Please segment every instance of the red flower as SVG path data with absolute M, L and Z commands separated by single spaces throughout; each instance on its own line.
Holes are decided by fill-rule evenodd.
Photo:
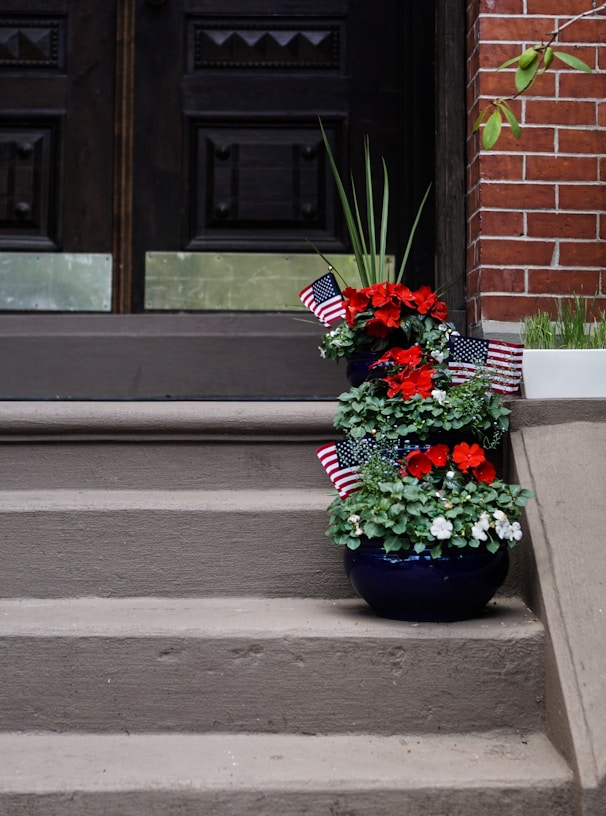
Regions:
M 415 367 L 421 362 L 423 352 L 419 344 L 406 349 L 398 348 L 392 348 L 385 353 L 375 365 L 387 363 L 391 363 L 402 366 Z
M 423 286 L 413 293 L 414 301 L 417 309 L 420 314 L 426 314 L 436 307 L 438 300 L 437 294 L 428 286 Z
M 422 478 L 423 475 L 431 472 L 433 465 L 431 460 L 427 454 L 420 450 L 415 450 L 406 455 L 405 464 L 406 469 L 411 476 L 418 478 Z
M 346 312 L 346 321 L 349 326 L 353 327 L 356 317 L 360 312 L 364 312 L 369 307 L 370 299 L 367 290 L 348 287 L 343 291 L 344 305 Z
M 447 445 L 443 444 L 438 444 L 428 448 L 426 452 L 427 456 L 435 466 L 443 467 L 447 464 L 449 449 Z
M 415 369 L 405 369 L 390 377 L 385 377 L 384 380 L 388 385 L 388 397 L 393 397 L 399 394 L 404 400 L 409 400 L 413 395 L 419 394 L 424 398 L 429 396 L 433 388 L 433 382 L 432 378 L 435 371 L 429 364 Z
M 392 304 L 388 304 L 383 307 L 376 309 L 375 314 L 375 319 L 383 323 L 390 328 L 397 328 L 399 324 L 401 312 L 400 307 Z
M 474 476 L 478 482 L 485 482 L 489 484 L 493 482 L 496 477 L 496 471 L 494 465 L 487 460 L 485 460 L 472 470 Z
M 446 303 L 441 301 L 437 301 L 436 305 L 430 310 L 430 315 L 436 319 L 442 321 L 446 321 L 448 314 L 448 309 Z
M 471 468 L 476 468 L 486 461 L 484 450 L 476 442 L 470 446 L 467 442 L 462 442 L 454 447 L 452 457 L 453 460 L 458 466 L 461 471 L 466 472 Z

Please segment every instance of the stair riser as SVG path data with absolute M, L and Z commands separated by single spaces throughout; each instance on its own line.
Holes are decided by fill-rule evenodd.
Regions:
M 98 489 L 216 489 L 325 488 L 330 491 L 331 484 L 314 452 L 322 441 L 309 440 L 301 442 L 275 440 L 251 442 L 183 441 L 147 442 L 73 442 L 32 444 L 24 443 L 3 444 L 0 460 L 0 483 L 4 488 L 33 490 L 51 488 Z
M 543 726 L 542 638 L 506 639 L 460 639 L 422 638 L 405 641 L 394 624 L 394 639 L 319 637 L 198 637 L 133 635 L 128 637 L 104 636 L 3 637 L 0 641 L 0 727 L 4 730 L 70 730 L 148 732 L 165 731 L 295 733 L 357 732 L 380 734 L 489 731 L 495 729 L 538 730 Z
M 102 511 L 70 509 L 53 511 L 0 513 L 3 532 L 3 566 L 0 575 L 0 597 L 27 597 L 251 595 L 327 597 L 345 597 L 353 595 L 343 569 L 341 551 L 330 543 L 325 535 L 327 516 L 325 510 L 260 507 L 244 511 L 119 509 Z
M 106 816 L 113 813 L 122 816 L 164 816 L 175 813 L 181 816 L 199 816 L 203 813 L 215 816 L 303 816 L 325 816 L 329 814 L 343 814 L 349 816 L 393 816 L 397 814 L 430 814 L 454 816 L 534 816 L 571 816 L 575 811 L 570 786 L 513 788 L 508 785 L 472 786 L 462 790 L 451 784 L 435 788 L 396 789 L 386 790 L 370 783 L 355 789 L 339 792 L 266 790 L 259 788 L 241 792 L 226 790 L 190 791 L 144 790 L 140 791 L 83 793 L 71 791 L 44 795 L 0 795 L 0 815 L 8 816 Z

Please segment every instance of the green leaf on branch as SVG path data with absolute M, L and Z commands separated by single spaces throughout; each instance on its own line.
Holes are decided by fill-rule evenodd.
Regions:
M 489 118 L 484 128 L 482 136 L 482 144 L 486 150 L 490 150 L 494 145 L 500 136 L 502 123 L 502 116 L 500 111 L 497 107 Z
M 563 52 L 555 51 L 553 55 L 573 69 L 579 70 L 588 73 L 592 73 L 591 67 L 581 60 L 573 55 Z
M 520 60 L 520 55 L 516 55 L 516 56 L 506 61 L 500 65 L 498 66 L 497 70 L 501 70 L 506 68 L 516 63 Z
M 530 88 L 536 79 L 538 70 L 538 61 L 534 61 L 529 67 L 523 69 L 520 65 L 516 71 L 514 80 L 516 89 L 518 93 L 522 93 Z
M 489 107 L 485 107 L 480 113 L 474 123 L 472 130 L 473 133 L 477 132 L 481 125 L 489 110 Z
M 499 104 L 499 105 L 509 124 L 512 132 L 515 138 L 519 139 L 521 135 L 520 127 L 517 119 L 513 112 L 507 103 L 504 101 Z

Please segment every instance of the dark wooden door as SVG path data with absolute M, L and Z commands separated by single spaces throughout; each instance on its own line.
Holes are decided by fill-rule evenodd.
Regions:
M 0 18 L 0 249 L 16 251 L 112 252 L 113 240 L 114 82 L 116 38 L 116 2 L 91 0 L 3 0 Z
M 425 3 L 426 12 L 413 11 L 400 0 L 217 0 L 167 0 L 162 3 L 138 0 L 136 25 L 133 168 L 133 309 L 143 309 L 145 251 L 310 252 L 309 240 L 327 252 L 348 251 L 344 227 L 321 140 L 318 118 L 323 120 L 345 177 L 350 166 L 362 180 L 363 139 L 368 134 L 375 157 L 384 156 L 390 171 L 392 228 L 390 252 L 399 253 L 416 206 L 433 174 L 432 135 L 432 93 L 433 3 Z M 413 147 L 410 135 L 416 124 L 408 120 L 423 104 L 430 109 L 421 137 Z M 411 55 L 425 48 L 425 82 Z M 422 274 L 433 275 L 430 265 Z M 428 263 L 434 262 L 430 245 Z

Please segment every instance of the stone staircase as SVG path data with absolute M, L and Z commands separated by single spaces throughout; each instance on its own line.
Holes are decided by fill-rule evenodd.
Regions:
M 413 816 L 580 816 L 572 771 L 546 736 L 544 624 L 521 601 L 515 566 L 503 592 L 479 620 L 450 624 L 412 624 L 377 619 L 353 595 L 343 576 L 340 553 L 324 536 L 330 486 L 313 452 L 320 443 L 333 439 L 331 402 L 49 403 L 0 403 L 0 508 L 3 552 L 0 597 L 0 816 L 155 816 L 242 815 Z

